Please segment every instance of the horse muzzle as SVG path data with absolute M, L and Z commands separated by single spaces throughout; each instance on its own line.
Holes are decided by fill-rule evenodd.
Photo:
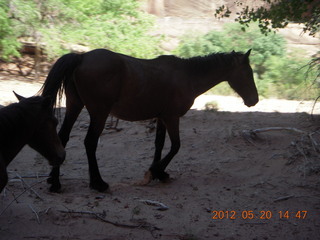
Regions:
M 247 107 L 251 107 L 256 105 L 259 101 L 259 100 L 258 96 L 254 96 L 256 97 L 253 97 L 244 101 L 244 103 Z
M 63 148 L 63 150 L 59 151 L 54 158 L 51 158 L 53 159 L 49 161 L 49 164 L 54 167 L 60 166 L 64 161 L 66 157 L 66 152 Z

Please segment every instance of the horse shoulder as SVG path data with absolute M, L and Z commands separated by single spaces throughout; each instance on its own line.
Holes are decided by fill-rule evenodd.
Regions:
M 191 107 L 193 104 L 195 98 L 196 97 L 191 94 L 192 90 L 192 85 L 190 85 L 190 81 L 188 81 L 188 77 L 184 72 L 179 70 L 180 69 L 175 69 L 170 76 L 170 79 L 168 79 L 170 86 L 168 95 L 167 100 L 168 98 L 167 106 L 165 111 L 167 115 L 174 114 L 180 117 L 184 115 Z

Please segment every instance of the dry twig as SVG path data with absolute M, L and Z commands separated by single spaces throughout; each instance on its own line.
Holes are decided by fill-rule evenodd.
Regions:
M 26 183 L 22 177 L 17 173 L 16 174 L 17 176 L 24 185 L 27 186 L 27 190 L 28 189 L 34 193 L 37 197 L 43 201 L 44 199 L 31 187 L 33 186 L 31 186 L 27 183 Z
M 117 117 L 115 121 L 113 118 L 115 117 L 111 115 L 110 122 L 106 124 L 105 129 L 110 130 L 116 130 L 114 131 L 118 132 L 122 130 L 122 128 L 118 128 L 119 120 Z
M 0 216 L 11 206 L 13 202 L 17 201 L 18 197 L 19 198 L 26 192 L 36 185 L 46 180 L 42 180 L 42 181 L 37 182 L 33 184 L 29 187 L 25 189 L 16 197 L 1 211 Z
M 280 197 L 274 200 L 274 202 L 284 201 L 289 199 L 295 197 L 294 195 L 287 195 L 289 196 Z
M 314 120 L 314 116 L 313 111 L 314 113 L 315 106 L 320 97 L 319 95 L 315 100 L 313 105 L 311 113 L 312 119 L 313 120 Z
M 308 161 L 308 159 L 306 155 L 303 150 L 304 149 L 302 149 L 297 145 L 299 144 L 295 144 L 295 146 L 299 153 L 304 157 L 304 162 L 303 160 L 304 164 L 304 170 L 303 168 L 304 179 L 306 176 L 306 164 Z
M 169 208 L 169 207 L 162 203 L 157 201 L 149 200 L 140 200 L 138 201 L 142 202 L 147 205 L 155 206 L 157 207 L 156 210 L 163 211 L 170 209 Z
M 27 179 L 34 178 L 38 179 L 41 178 L 50 177 L 50 175 L 48 174 L 41 174 L 29 175 L 25 175 L 21 176 L 17 174 L 17 175 L 16 177 L 12 177 L 12 179 L 22 179 L 20 178 Z M 59 175 L 62 176 L 62 174 Z
M 61 210 L 59 211 L 63 213 L 74 214 L 82 214 L 89 215 L 93 216 L 99 220 L 106 223 L 111 224 L 117 227 L 129 228 L 132 229 L 136 228 L 139 229 L 143 229 L 152 232 L 156 230 L 163 230 L 155 226 L 145 222 L 138 225 L 125 224 L 116 222 L 109 220 L 105 219 L 102 214 L 97 213 L 89 211 L 77 211 L 71 210 L 63 211 L 65 210 Z
M 253 140 L 257 139 L 258 138 L 257 134 L 260 133 L 264 132 L 277 131 L 287 131 L 294 132 L 300 134 L 304 135 L 302 136 L 307 136 L 312 144 L 313 147 L 316 152 L 320 152 L 319 145 L 313 136 L 318 131 L 310 133 L 296 128 L 290 127 L 265 127 L 267 128 L 263 128 L 251 130 L 244 130 L 242 131 L 242 135 L 246 141 L 247 140 L 250 143 L 254 145 Z
M 242 133 L 245 134 L 255 134 L 263 132 L 276 131 L 291 131 L 302 134 L 308 134 L 304 131 L 300 130 L 296 128 L 288 127 L 265 127 L 267 128 L 263 128 L 251 130 L 243 130 Z
M 29 205 L 29 207 L 33 212 L 36 216 L 36 218 L 39 225 L 40 223 L 40 219 L 38 214 L 33 207 L 29 204 L 28 207 Z

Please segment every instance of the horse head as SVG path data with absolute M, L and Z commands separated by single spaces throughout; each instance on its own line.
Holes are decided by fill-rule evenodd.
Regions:
M 33 131 L 27 143 L 29 146 L 37 151 L 46 158 L 48 159 L 50 165 L 55 166 L 59 166 L 64 161 L 66 153 L 57 133 L 56 129 L 58 121 L 54 115 L 52 107 L 51 99 L 48 97 L 41 97 L 41 96 L 26 98 L 21 96 L 14 92 L 15 96 L 16 96 L 20 103 L 22 103 L 28 113 L 33 116 L 30 122 L 33 126 L 32 127 Z
M 237 53 L 233 51 L 231 54 L 233 55 L 234 59 L 234 71 L 232 71 L 231 76 L 228 81 L 229 85 L 237 92 L 244 101 L 245 105 L 249 107 L 256 105 L 256 104 L 259 100 L 257 89 L 255 85 L 252 68 L 251 69 L 249 58 L 250 52 L 251 54 L 251 48 L 247 53 L 243 54 Z

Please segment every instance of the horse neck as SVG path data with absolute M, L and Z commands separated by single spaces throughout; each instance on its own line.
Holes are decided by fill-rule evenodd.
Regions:
M 217 67 L 213 68 L 201 73 L 192 75 L 189 78 L 191 83 L 193 87 L 194 95 L 198 96 L 202 94 L 218 84 L 224 81 L 227 81 L 229 76 L 232 71 L 232 69 L 228 66 L 220 66 L 222 67 Z

